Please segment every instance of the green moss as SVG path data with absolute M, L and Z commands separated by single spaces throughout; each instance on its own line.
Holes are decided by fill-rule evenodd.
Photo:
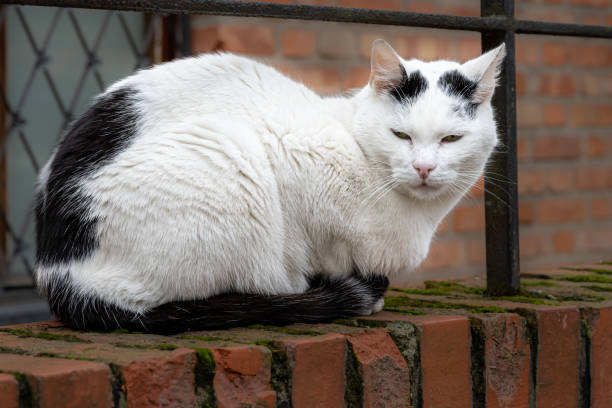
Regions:
M 6 332 L 21 338 L 37 338 L 47 340 L 59 340 L 69 342 L 74 342 L 91 343 L 91 341 L 81 339 L 76 336 L 67 334 L 58 334 L 50 333 L 46 331 L 38 332 L 34 332 L 18 329 L 0 329 L 1 332 Z
M 585 268 L 563 267 L 559 269 L 572 271 L 576 271 L 589 272 L 604 275 L 612 275 L 612 271 L 608 270 L 609 269 L 595 268 Z
M 584 335 L 587 339 L 591 339 L 591 335 L 590 326 L 585 318 L 581 318 L 582 331 Z
M 462 309 L 474 313 L 506 313 L 506 310 L 495 306 L 480 306 L 458 303 L 446 303 L 434 300 L 428 300 L 416 299 L 405 296 L 387 296 L 385 299 L 385 304 L 387 308 L 397 308 L 401 307 L 422 308 L 445 309 Z
M 391 312 L 400 313 L 408 315 L 425 315 L 426 313 L 422 311 L 409 309 L 401 309 L 390 307 L 384 307 L 383 310 L 386 311 Z
M 603 265 L 612 265 L 612 261 L 601 261 L 600 263 Z
M 161 343 L 150 347 L 151 349 L 168 350 L 174 350 L 178 348 L 176 345 L 168 343 Z
M 181 338 L 188 339 L 195 339 L 203 341 L 231 341 L 234 339 L 224 337 L 208 336 L 181 336 Z
M 34 398 L 32 390 L 26 376 L 20 373 L 11 372 L 10 374 L 14 377 L 18 384 L 19 400 L 19 407 L 30 408 L 34 406 Z
M 352 345 L 348 342 L 347 355 L 345 367 L 345 406 L 348 408 L 361 408 L 363 405 L 362 396 L 363 398 L 363 375 L 361 367 L 354 353 Z
M 548 302 L 541 298 L 529 296 L 521 295 L 516 295 L 514 296 L 507 296 L 493 297 L 493 299 L 498 300 L 511 301 L 509 302 L 527 303 L 537 305 L 554 305 L 554 303 Z
M 533 286 L 542 287 L 554 287 L 559 285 L 553 281 L 545 280 L 538 280 L 536 281 L 523 281 L 521 282 L 521 286 L 528 287 L 535 287 Z
M 199 406 L 208 407 L 214 407 L 216 399 L 213 385 L 213 381 L 215 373 L 215 369 L 216 365 L 213 354 L 208 348 L 194 348 L 197 360 L 195 370 L 194 370 L 196 386 L 196 392 L 198 396 Z
M 426 281 L 424 282 L 426 289 L 407 289 L 396 287 L 390 287 L 390 290 L 397 291 L 409 294 L 439 296 L 446 296 L 459 293 L 470 294 L 484 294 L 486 288 L 482 287 L 474 288 L 463 285 L 456 282 L 448 281 Z
M 295 335 L 319 335 L 326 334 L 326 332 L 317 331 L 304 329 L 294 329 L 283 326 L 264 325 L 260 324 L 256 324 L 246 327 L 250 329 L 271 331 L 278 332 Z
M 604 276 L 596 275 L 565 275 L 567 276 L 562 276 L 556 279 L 561 280 L 575 282 L 583 282 L 604 283 L 612 283 L 612 278 Z
M 594 285 L 583 285 L 582 288 L 588 289 L 601 292 L 612 292 L 612 286 Z

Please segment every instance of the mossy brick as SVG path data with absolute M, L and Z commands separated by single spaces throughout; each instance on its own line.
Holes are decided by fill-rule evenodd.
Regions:
M 594 313 L 590 323 L 590 340 L 591 348 L 590 352 L 591 382 L 591 408 L 605 408 L 612 407 L 612 307 L 600 309 Z
M 254 346 L 243 346 L 239 347 L 211 349 L 215 362 L 214 387 L 218 408 L 226 408 L 246 406 L 274 408 L 277 394 L 271 389 L 271 352 L 266 347 Z
M 359 365 L 362 379 L 363 402 L 366 407 L 389 407 L 397 408 L 404 407 L 410 403 L 410 370 L 400 351 L 386 329 L 372 329 L 361 333 L 349 334 L 347 337 Z
M 560 407 L 569 408 L 579 407 L 579 388 L 580 380 L 579 376 L 581 345 L 581 323 L 579 309 L 573 306 L 565 306 L 563 307 L 535 307 L 532 312 L 537 326 L 537 337 L 538 341 L 536 357 L 536 381 L 535 385 L 536 401 L 536 408 Z
M 0 405 L 4 408 L 19 408 L 19 385 L 16 379 L 13 375 L 9 374 L 0 374 Z M 0 355 L 0 359 L 2 358 Z
M 0 371 L 6 373 L 19 373 L 31 392 L 29 404 L 43 408 L 47 407 L 52 408 L 60 407 L 65 408 L 90 407 L 112 407 L 111 373 L 109 367 L 100 363 L 55 358 L 37 357 L 9 354 L 0 354 Z
M 397 313 L 382 312 L 371 316 L 359 318 L 367 322 L 396 322 L 401 321 L 410 323 L 416 327 L 420 348 L 420 361 L 421 393 L 422 405 L 440 408 L 453 408 L 472 407 L 470 372 L 470 328 L 469 321 L 465 316 L 446 315 L 411 316 Z
M 346 340 L 344 336 L 339 334 L 327 334 L 322 336 L 283 340 L 280 343 L 285 350 L 291 371 L 291 400 L 293 408 L 330 407 L 340 407 L 345 405 L 344 401 L 346 352 Z
M 527 338 L 525 320 L 516 314 L 496 314 L 479 317 L 482 336 L 484 341 L 484 368 L 486 408 L 528 407 L 530 400 L 530 382 L 531 354 L 529 342 Z

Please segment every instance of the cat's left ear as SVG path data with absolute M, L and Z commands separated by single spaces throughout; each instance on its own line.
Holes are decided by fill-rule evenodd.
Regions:
M 401 84 L 404 74 L 399 56 L 387 42 L 381 39 L 378 39 L 373 42 L 371 54 L 371 71 L 369 79 L 369 84 L 379 95 L 396 88 Z
M 506 54 L 505 44 L 503 42 L 501 45 L 472 60 L 468 61 L 462 65 L 462 71 L 468 78 L 478 84 L 476 89 L 472 97 L 473 102 L 480 103 L 490 100 L 496 87 L 498 77 L 501 70 L 501 64 Z

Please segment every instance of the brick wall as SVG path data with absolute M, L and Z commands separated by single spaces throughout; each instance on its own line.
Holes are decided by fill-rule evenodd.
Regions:
M 520 297 L 488 298 L 473 294 L 480 289 L 447 282 L 433 290 L 393 290 L 389 293 L 387 310 L 372 316 L 315 325 L 300 324 L 283 327 L 254 325 L 247 328 L 201 332 L 188 332 L 172 336 L 151 335 L 118 330 L 112 333 L 70 331 L 56 321 L 0 327 L 0 404 L 3 408 L 32 407 L 114 407 L 307 408 L 318 407 L 457 408 L 580 407 L 607 408 L 612 406 L 612 292 L 593 292 L 581 283 L 566 282 L 562 275 L 551 274 L 541 292 L 525 291 Z M 603 277 L 601 270 L 612 273 L 612 264 L 573 272 L 583 277 Z M 530 288 L 542 284 L 542 276 L 526 281 Z M 606 294 L 599 298 L 588 293 Z
M 517 39 L 517 80 L 519 139 L 519 171 L 521 259 L 524 270 L 560 263 L 597 259 L 612 251 L 612 44 L 606 40 L 521 35 Z M 309 85 L 324 95 L 364 85 L 368 80 L 370 43 L 376 38 L 383 38 L 390 42 L 402 56 L 426 59 L 446 58 L 464 61 L 480 54 L 480 34 L 457 31 L 316 22 L 290 21 L 268 19 L 201 16 L 193 20 L 193 50 L 197 53 L 220 50 L 246 54 L 276 66 L 283 72 Z M 444 222 L 432 247 L 430 256 L 412 278 L 457 276 L 482 273 L 484 269 L 484 240 L 483 195 L 482 185 L 475 189 Z M 612 0 L 518 0 L 516 5 L 518 18 L 596 24 L 612 24 Z M 360 0 L 312 1 L 288 0 L 283 2 L 360 7 L 473 16 L 479 16 L 479 0 L 461 1 Z

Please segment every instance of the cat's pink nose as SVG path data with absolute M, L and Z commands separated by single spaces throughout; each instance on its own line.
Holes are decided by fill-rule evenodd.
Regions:
M 421 179 L 425 180 L 429 175 L 432 170 L 435 169 L 436 165 L 432 164 L 418 163 L 414 163 L 413 166 L 418 173 Z

